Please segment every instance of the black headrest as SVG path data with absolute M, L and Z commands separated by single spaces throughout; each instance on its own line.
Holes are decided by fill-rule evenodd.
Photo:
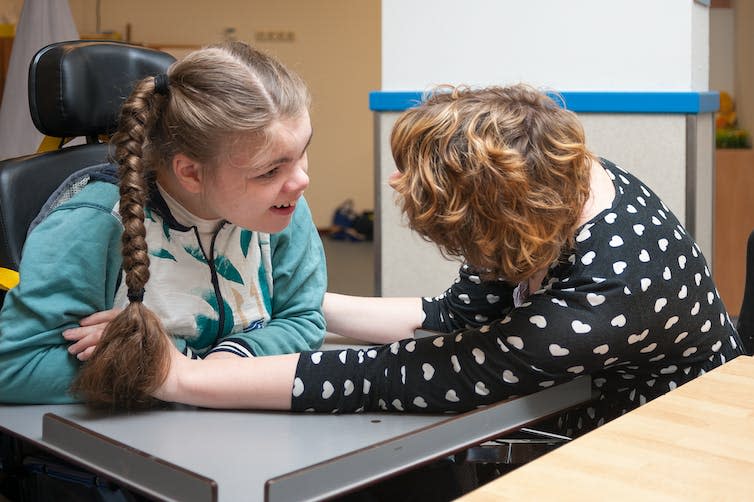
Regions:
M 121 103 L 127 98 L 136 82 L 146 77 L 164 72 L 176 60 L 171 55 L 152 49 L 116 41 L 83 41 L 79 40 L 51 44 L 39 50 L 32 60 L 29 70 L 29 102 L 32 119 L 38 130 L 47 136 L 62 137 L 95 136 L 115 132 Z

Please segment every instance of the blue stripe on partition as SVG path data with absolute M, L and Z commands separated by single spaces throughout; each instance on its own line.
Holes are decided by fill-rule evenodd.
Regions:
M 372 91 L 369 95 L 369 106 L 371 111 L 402 111 L 417 105 L 422 101 L 422 93 L 410 91 L 403 92 L 395 91 Z
M 718 91 L 700 92 L 688 92 L 670 91 L 666 92 L 650 91 L 646 92 L 588 91 L 565 91 L 551 95 L 558 101 L 562 101 L 557 96 L 561 96 L 569 110 L 584 113 L 667 113 L 694 114 L 716 112 L 719 108 L 719 95 Z M 372 91 L 369 96 L 369 106 L 371 111 L 401 111 L 419 104 L 424 93 L 416 91 Z

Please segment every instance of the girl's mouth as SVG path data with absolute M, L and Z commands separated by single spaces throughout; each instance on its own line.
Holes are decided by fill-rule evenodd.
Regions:
M 296 205 L 296 201 L 290 201 L 285 203 L 277 205 L 273 205 L 271 208 L 272 212 L 279 215 L 288 215 L 292 214 L 295 209 Z

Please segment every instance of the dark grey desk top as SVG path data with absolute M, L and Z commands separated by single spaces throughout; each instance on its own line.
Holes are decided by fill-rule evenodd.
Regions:
M 528 396 L 460 415 L 422 415 L 375 413 L 346 415 L 300 414 L 277 412 L 208 410 L 179 406 L 133 413 L 110 413 L 94 412 L 81 405 L 0 406 L 0 429 L 47 449 L 86 468 L 153 497 L 170 500 L 287 500 L 318 499 L 336 495 L 466 448 L 588 399 L 592 396 L 588 377 Z

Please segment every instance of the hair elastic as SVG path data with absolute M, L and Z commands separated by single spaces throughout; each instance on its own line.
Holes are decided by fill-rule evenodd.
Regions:
M 130 302 L 143 302 L 143 301 L 145 290 L 146 289 L 142 288 L 136 291 L 128 290 L 127 296 Z
M 169 79 L 168 74 L 162 73 L 155 76 L 154 77 L 155 93 L 165 96 L 168 96 L 170 92 L 169 89 Z

